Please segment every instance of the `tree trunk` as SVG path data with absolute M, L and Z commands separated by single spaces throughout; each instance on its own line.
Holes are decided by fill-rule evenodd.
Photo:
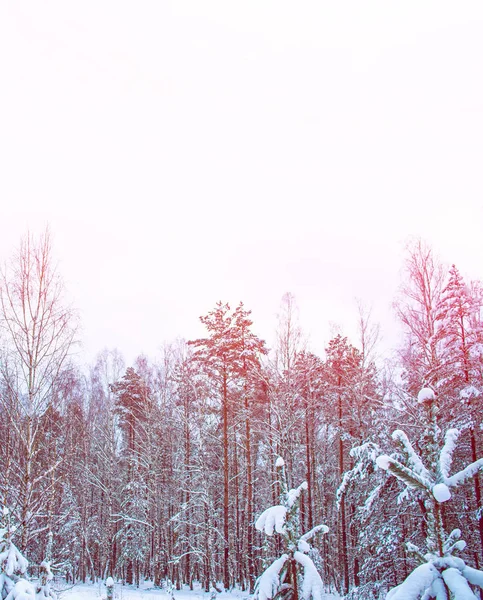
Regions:
M 253 549 L 253 493 L 252 470 L 251 443 L 251 429 L 250 425 L 249 402 L 247 394 L 245 392 L 245 408 L 246 412 L 245 425 L 246 447 L 247 490 L 246 516 L 247 532 L 247 555 L 248 577 L 249 593 L 253 590 L 255 579 Z
M 228 445 L 228 402 L 227 379 L 226 369 L 223 374 L 223 404 L 222 408 L 223 418 L 223 466 L 224 484 L 223 507 L 223 533 L 224 547 L 223 582 L 225 589 L 228 590 L 230 586 L 229 567 L 229 468 Z
M 347 532 L 346 523 L 345 500 L 344 495 L 342 495 L 340 506 L 340 549 L 341 565 L 343 576 L 343 589 L 344 595 L 347 595 L 349 591 L 349 575 L 347 549 Z M 342 436 L 342 398 L 339 393 L 338 400 L 339 424 L 339 474 L 341 481 L 344 473 L 344 452 Z

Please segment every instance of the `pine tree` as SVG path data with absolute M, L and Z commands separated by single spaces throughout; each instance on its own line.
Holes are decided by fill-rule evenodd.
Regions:
M 446 376 L 441 383 L 446 394 L 452 394 L 455 400 L 460 396 L 464 403 L 466 410 L 462 412 L 464 419 L 469 420 L 469 428 L 471 452 L 471 460 L 476 461 L 478 452 L 476 428 L 481 408 L 482 386 L 481 371 L 482 361 L 481 350 L 483 342 L 483 329 L 480 323 L 481 301 L 478 295 L 472 294 L 455 265 L 452 265 L 449 274 L 449 279 L 443 291 L 439 305 L 437 318 L 439 322 L 438 334 L 445 358 Z M 474 475 L 474 492 L 481 550 L 483 551 L 483 510 L 479 475 Z
M 366 439 L 374 419 L 374 404 L 378 397 L 375 368 L 373 364 L 364 365 L 362 354 L 358 349 L 351 345 L 345 337 L 338 335 L 330 341 L 326 353 L 326 360 L 324 366 L 324 398 L 327 405 L 325 409 L 328 418 L 336 434 L 336 458 L 338 466 L 339 482 L 343 477 L 345 471 L 352 466 L 351 447 L 361 444 Z M 338 546 L 339 564 L 342 570 L 342 592 L 348 594 L 351 582 L 358 586 L 358 575 L 359 569 L 358 556 L 354 549 L 355 535 L 351 527 L 351 521 L 355 508 L 351 503 L 347 504 L 345 494 L 340 498 L 338 514 L 339 527 Z
M 229 305 L 218 302 L 216 308 L 200 319 L 208 331 L 209 337 L 188 342 L 196 348 L 193 358 L 214 382 L 221 402 L 222 445 L 223 463 L 223 584 L 227 590 L 233 581 L 230 572 L 230 547 L 231 543 L 230 528 L 230 447 L 229 432 L 236 414 L 244 411 L 245 430 L 246 472 L 248 477 L 247 494 L 247 513 L 253 513 L 253 496 L 251 471 L 252 467 L 251 446 L 250 411 L 253 375 L 258 369 L 260 355 L 266 353 L 264 342 L 251 332 L 250 311 L 245 310 L 242 302 L 233 313 Z M 253 558 L 252 541 L 250 536 L 247 550 L 249 579 L 253 579 Z M 242 407 L 237 406 L 235 399 L 242 398 Z M 238 460 L 234 457 L 233 464 L 238 469 Z M 239 503 L 239 494 L 235 492 L 235 501 Z M 238 476 L 233 479 L 238 486 Z M 239 510 L 236 513 L 237 524 Z
M 288 489 L 284 460 L 280 457 L 275 461 L 280 489 L 280 504 L 267 509 L 258 517 L 255 526 L 258 531 L 263 532 L 268 536 L 272 536 L 274 531 L 281 535 L 283 546 L 283 554 L 269 565 L 258 579 L 255 587 L 254 600 L 311 600 L 321 600 L 323 592 L 323 583 L 310 555 L 311 549 L 309 542 L 317 533 L 326 533 L 329 529 L 324 525 L 318 525 L 303 535 L 300 535 L 300 502 L 303 491 L 307 489 L 307 482 L 303 483 L 295 489 Z
M 130 584 L 134 582 L 139 586 L 140 576 L 140 568 L 146 556 L 149 525 L 147 521 L 147 491 L 146 481 L 147 473 L 145 460 L 149 426 L 147 425 L 153 405 L 151 398 L 151 391 L 142 376 L 134 369 L 129 367 L 121 380 L 110 387 L 117 398 L 115 411 L 119 416 L 119 424 L 124 434 L 125 442 L 124 453 L 125 465 L 124 482 L 122 494 L 121 511 L 119 517 L 121 525 L 116 537 L 121 541 L 121 551 L 119 555 L 119 563 L 125 570 L 126 582 Z

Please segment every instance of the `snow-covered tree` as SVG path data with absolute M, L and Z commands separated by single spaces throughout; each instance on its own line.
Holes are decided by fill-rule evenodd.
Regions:
M 12 537 L 16 531 L 15 527 L 11 525 L 9 511 L 5 506 L 2 511 L 0 526 L 0 595 L 2 600 L 34 600 L 35 596 L 35 591 L 33 586 L 25 577 L 28 565 L 28 561 L 24 557 L 13 542 Z
M 427 414 L 427 425 L 424 436 L 425 444 L 423 458 L 417 453 L 403 430 L 395 430 L 391 437 L 399 444 L 403 458 L 399 454 L 377 456 L 377 465 L 403 482 L 409 490 L 417 494 L 424 511 L 426 542 L 426 553 L 411 542 L 407 544 L 408 549 L 420 564 L 402 583 L 387 594 L 386 600 L 428 600 L 432 598 L 439 600 L 477 600 L 470 586 L 475 585 L 483 589 L 483 573 L 466 565 L 465 561 L 454 554 L 465 549 L 466 543 L 461 538 L 461 530 L 455 529 L 447 535 L 443 523 L 442 504 L 451 498 L 451 490 L 460 485 L 483 469 L 483 458 L 475 461 L 457 473 L 450 475 L 453 455 L 459 433 L 458 429 L 448 429 L 443 442 L 441 431 L 437 424 L 436 417 L 438 408 L 434 391 L 429 388 L 424 388 L 419 392 L 418 400 Z
M 375 365 L 371 363 L 365 364 L 363 354 L 349 342 L 346 337 L 338 335 L 330 341 L 326 351 L 326 360 L 324 366 L 324 394 L 327 404 L 324 410 L 335 434 L 334 449 L 338 466 L 339 481 L 341 480 L 346 469 L 352 465 L 350 450 L 354 445 L 359 445 L 369 437 L 369 429 L 375 420 L 375 405 L 378 396 Z M 359 558 L 354 546 L 355 540 L 350 525 L 352 515 L 355 509 L 351 499 L 346 504 L 346 495 L 340 497 L 338 515 L 338 561 L 341 573 L 340 591 L 346 595 L 352 582 L 358 586 Z
M 43 600 L 47 599 L 56 600 L 57 596 L 54 590 L 50 587 L 53 576 L 51 569 L 51 564 L 52 544 L 53 536 L 52 532 L 49 532 L 46 555 L 40 566 L 39 580 L 35 590 L 36 594 L 36 600 Z
M 453 417 L 458 425 L 462 420 L 469 425 L 471 460 L 476 461 L 478 452 L 478 441 L 477 428 L 482 405 L 483 390 L 481 372 L 483 361 L 483 328 L 480 321 L 482 304 L 479 288 L 467 286 L 457 268 L 452 264 L 447 283 L 443 291 L 438 308 L 438 316 L 439 326 L 438 335 L 443 348 L 446 362 L 446 376 L 442 382 L 445 392 L 452 395 L 455 400 L 459 395 L 465 407 L 464 411 L 458 411 Z M 483 516 L 480 480 L 476 474 L 473 481 L 480 545 L 483 551 Z
M 307 489 L 306 481 L 294 489 L 288 489 L 284 460 L 280 456 L 276 462 L 276 467 L 280 489 L 280 504 L 266 509 L 258 518 L 255 524 L 256 529 L 271 537 L 275 532 L 281 535 L 283 542 L 283 554 L 268 566 L 258 579 L 255 587 L 254 600 L 298 600 L 299 596 L 303 600 L 321 600 L 323 591 L 323 582 L 310 555 L 311 549 L 309 542 L 317 533 L 325 533 L 329 530 L 325 524 L 318 525 L 303 535 L 300 534 L 300 500 L 302 492 Z
M 406 338 L 404 345 L 401 351 L 401 360 L 408 390 L 415 393 L 420 389 L 422 383 L 433 384 L 439 380 L 441 373 L 441 355 L 438 347 L 437 328 L 437 310 L 440 300 L 444 282 L 444 271 L 441 264 L 430 247 L 421 240 L 416 240 L 408 245 L 405 266 L 406 277 L 401 286 L 399 295 L 394 305 L 397 315 L 404 327 Z
M 195 348 L 193 359 L 214 384 L 214 391 L 220 402 L 220 415 L 222 434 L 223 477 L 223 583 L 225 588 L 229 588 L 233 581 L 233 572 L 236 566 L 247 559 L 247 569 L 249 585 L 251 585 L 254 573 L 253 556 L 253 542 L 251 533 L 246 535 L 247 544 L 245 557 L 241 551 L 240 518 L 240 506 L 244 503 L 246 519 L 249 523 L 252 519 L 254 503 L 253 498 L 252 431 L 251 418 L 254 390 L 253 385 L 259 371 L 260 357 L 266 353 L 265 342 L 259 338 L 251 331 L 252 323 L 249 313 L 241 302 L 233 312 L 228 304 L 218 302 L 215 309 L 200 318 L 208 333 L 208 337 L 187 342 Z M 246 503 L 240 500 L 240 481 L 239 472 L 246 474 Z M 242 443 L 244 447 L 245 465 L 241 467 L 241 460 L 235 448 Z M 231 570 L 230 547 L 235 547 L 236 561 Z M 234 520 L 230 501 L 231 491 L 235 500 Z M 235 422 L 238 418 L 243 424 L 241 433 Z M 236 532 L 233 540 L 232 531 Z
M 452 383 L 460 388 L 471 383 L 481 384 L 481 376 L 483 331 L 478 317 L 481 311 L 481 299 L 465 283 L 457 268 L 453 264 L 449 272 L 448 282 L 443 290 L 437 309 L 438 335 L 444 354 L 448 374 L 446 383 Z
M 19 546 L 23 552 L 42 523 L 43 511 L 38 498 L 51 480 L 51 473 L 60 466 L 60 459 L 47 465 L 42 464 L 38 450 L 43 432 L 41 418 L 55 399 L 55 391 L 74 343 L 77 329 L 77 315 L 64 301 L 64 285 L 55 267 L 50 234 L 48 228 L 37 241 L 30 233 L 23 239 L 17 252 L 9 263 L 0 269 L 0 329 L 3 339 L 0 355 L 0 376 L 9 393 L 0 396 L 0 407 L 17 439 L 18 448 L 17 455 L 12 463 L 12 471 L 19 484 L 14 485 L 9 491 L 12 506 L 18 515 L 20 535 Z
M 343 496 L 350 497 L 356 506 L 351 521 L 351 527 L 357 535 L 354 544 L 358 560 L 358 579 L 345 597 L 349 600 L 372 600 L 380 595 L 380 591 L 396 585 L 401 578 L 401 569 L 404 576 L 410 573 L 406 568 L 407 558 L 403 543 L 407 527 L 408 513 L 417 511 L 417 502 L 403 502 L 400 487 L 395 478 L 387 478 L 382 470 L 377 468 L 376 459 L 383 451 L 375 442 L 367 442 L 351 449 L 350 454 L 355 463 L 353 468 L 345 473 L 337 492 L 337 504 L 339 508 Z

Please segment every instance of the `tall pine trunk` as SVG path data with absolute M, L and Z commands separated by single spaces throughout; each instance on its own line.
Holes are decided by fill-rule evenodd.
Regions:
M 340 549 L 341 565 L 343 576 L 343 589 L 344 595 L 347 595 L 349 591 L 349 574 L 347 550 L 347 539 L 346 514 L 345 499 L 343 494 L 342 496 L 340 506 L 340 541 L 339 539 Z M 344 473 L 344 451 L 342 435 L 342 398 L 340 393 L 338 396 L 339 433 L 338 455 L 339 463 L 339 474 L 341 481 Z
M 229 567 L 229 465 L 228 442 L 228 402 L 227 379 L 226 368 L 223 374 L 223 396 L 222 400 L 223 404 L 222 408 L 223 418 L 223 468 L 224 484 L 223 507 L 223 529 L 224 551 L 223 555 L 224 559 L 223 570 L 223 583 L 226 590 L 230 588 Z

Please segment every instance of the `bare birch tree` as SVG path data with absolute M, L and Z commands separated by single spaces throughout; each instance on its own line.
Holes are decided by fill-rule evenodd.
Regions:
M 7 390 L 6 397 L 10 403 L 10 410 L 6 411 L 11 429 L 15 431 L 19 446 L 19 455 L 16 467 L 17 489 L 13 491 L 16 497 L 14 504 L 22 529 L 21 548 L 25 549 L 31 535 L 36 513 L 35 506 L 42 501 L 36 497 L 38 491 L 57 467 L 55 463 L 41 470 L 36 457 L 40 418 L 45 412 L 52 400 L 55 386 L 75 338 L 77 327 L 76 313 L 64 301 L 64 286 L 53 261 L 50 231 L 46 229 L 37 241 L 29 232 L 9 262 L 0 269 L 0 321 L 3 337 L 1 367 L 1 374 Z

